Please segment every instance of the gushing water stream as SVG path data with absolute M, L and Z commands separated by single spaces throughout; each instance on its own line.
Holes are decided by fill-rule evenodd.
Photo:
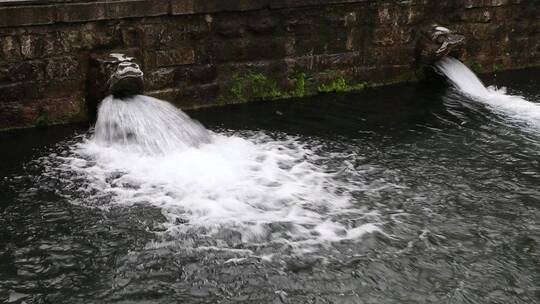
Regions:
M 204 143 L 209 143 L 211 139 L 210 132 L 197 122 L 191 119 L 184 113 L 165 101 L 142 95 L 138 95 L 125 99 L 116 99 L 111 96 L 106 97 L 101 103 L 95 128 L 94 140 L 100 144 L 108 146 L 113 145 L 119 148 L 125 148 L 129 150 L 153 154 L 160 153 L 166 153 L 176 150 L 184 150 L 190 147 L 197 147 Z
M 71 154 L 59 168 L 78 175 L 84 184 L 73 187 L 86 194 L 71 199 L 85 205 L 99 206 L 149 204 L 160 208 L 168 219 L 167 229 L 172 233 L 218 234 L 230 230 L 247 242 L 286 241 L 296 243 L 310 243 L 348 239 L 358 239 L 363 233 L 378 230 L 377 226 L 371 223 L 355 226 L 346 224 L 347 213 L 362 217 L 365 211 L 351 206 L 351 195 L 362 188 L 359 184 L 339 179 L 335 169 L 331 172 L 321 164 L 321 157 L 296 138 L 287 135 L 277 140 L 261 133 L 253 133 L 244 138 L 213 133 L 167 102 L 141 95 L 122 100 L 108 97 L 101 104 L 94 135 L 75 146 Z M 68 177 L 66 183 L 73 183 L 74 177 Z
M 492 86 L 486 87 L 471 70 L 457 59 L 450 57 L 445 57 L 436 64 L 437 69 L 447 77 L 455 88 L 475 100 L 485 104 L 494 111 L 512 121 L 528 124 L 540 129 L 540 105 L 526 100 L 520 96 L 508 95 L 505 87 L 499 88 Z
M 535 122 L 511 110 L 513 100 L 497 107 L 480 86 L 478 96 L 458 90 L 407 84 L 363 91 L 358 94 L 329 94 L 285 102 L 261 102 L 192 111 L 191 116 L 202 122 L 208 130 L 167 103 L 139 95 L 128 101 L 108 99 L 102 103 L 97 127 L 88 131 L 86 126 L 67 126 L 0 133 L 0 302 L 13 303 L 254 303 L 539 303 L 540 245 L 540 138 L 538 130 L 508 121 Z M 540 69 L 497 74 L 499 81 L 535 100 L 540 93 Z M 449 67 L 456 79 L 463 82 L 463 75 Z

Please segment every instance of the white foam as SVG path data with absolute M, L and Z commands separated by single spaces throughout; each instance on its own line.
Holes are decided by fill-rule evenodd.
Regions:
M 536 127 L 540 127 L 540 104 L 528 101 L 521 96 L 509 95 L 507 93 L 506 88 L 497 88 L 493 86 L 486 87 L 471 70 L 457 59 L 449 57 L 444 57 L 435 66 L 448 78 L 455 88 L 468 95 L 472 98 L 487 105 L 496 112 L 503 115 L 508 119 L 532 125 Z
M 95 206 L 149 204 L 160 208 L 168 219 L 166 227 L 171 234 L 193 231 L 214 235 L 226 228 L 239 232 L 243 242 L 266 242 L 281 239 L 291 242 L 304 242 L 337 241 L 345 239 L 360 239 L 363 234 L 379 230 L 375 224 L 355 226 L 347 221 L 346 214 L 363 214 L 366 210 L 354 205 L 353 192 L 362 188 L 353 182 L 338 178 L 321 164 L 324 160 L 296 138 L 288 136 L 278 140 L 261 133 L 253 133 L 246 138 L 213 134 L 167 103 L 141 96 L 129 101 L 124 101 L 107 98 L 101 106 L 95 135 L 76 145 L 69 156 L 58 157 L 64 163 L 51 169 L 71 173 L 79 178 L 70 177 L 68 183 L 79 179 L 77 187 L 80 194 L 70 197 L 76 203 Z

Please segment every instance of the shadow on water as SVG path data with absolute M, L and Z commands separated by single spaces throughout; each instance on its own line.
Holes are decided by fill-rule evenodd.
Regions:
M 70 147 L 82 139 L 74 137 L 85 128 L 65 127 L 0 134 L 2 141 L 0 241 L 0 299 L 9 303 L 172 303 L 256 303 L 532 303 L 540 301 L 540 209 L 539 134 L 536 130 L 511 122 L 483 106 L 449 89 L 428 87 L 420 84 L 369 90 L 355 94 L 322 95 L 307 99 L 254 103 L 194 111 L 188 113 L 211 130 L 242 137 L 258 131 L 276 137 L 292 135 L 318 155 L 308 160 L 329 169 L 339 168 L 338 179 L 365 187 L 353 193 L 353 206 L 369 211 L 361 215 L 342 215 L 341 222 L 351 227 L 375 221 L 381 230 L 358 238 L 318 243 L 299 251 L 286 236 L 284 242 L 254 242 L 243 240 L 234 230 L 222 229 L 216 236 L 191 232 L 171 235 L 165 232 L 167 220 L 159 208 L 144 204 L 91 208 L 71 202 L 86 200 L 77 189 L 67 189 L 63 180 L 47 175 L 46 165 L 51 153 L 70 157 Z M 520 87 L 512 82 L 512 77 L 532 78 L 540 70 L 510 73 L 506 84 L 533 96 L 540 93 L 540 82 Z M 270 225 L 277 236 L 287 232 L 286 221 Z

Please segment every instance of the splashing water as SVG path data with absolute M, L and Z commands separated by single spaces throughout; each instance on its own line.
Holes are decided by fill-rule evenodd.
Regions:
M 242 137 L 221 135 L 209 131 L 167 102 L 144 96 L 136 96 L 128 100 L 119 100 L 108 96 L 101 105 L 94 135 L 75 145 L 67 155 L 56 159 L 61 163 L 49 162 L 49 170 L 56 171 L 50 176 L 64 176 L 65 189 L 74 189 L 76 193 L 66 193 L 70 200 L 80 204 L 101 207 L 120 205 L 150 204 L 161 209 L 168 220 L 165 228 L 173 234 L 193 232 L 197 234 L 214 235 L 225 229 L 240 234 L 243 241 L 267 242 L 278 240 L 300 244 L 360 238 L 364 233 L 376 231 L 378 227 L 368 221 L 354 221 L 360 223 L 351 225 L 347 218 L 365 216 L 366 210 L 353 204 L 353 195 L 363 187 L 356 182 L 339 178 L 336 168 L 330 172 L 324 164 L 325 159 L 297 138 L 286 136 L 276 139 L 261 133 L 251 133 Z
M 471 70 L 457 59 L 449 57 L 445 57 L 436 64 L 436 68 L 447 77 L 453 86 L 458 90 L 472 98 L 487 105 L 496 112 L 503 115 L 509 120 L 527 124 L 540 128 L 540 104 L 525 100 L 522 96 L 508 95 L 505 87 L 497 88 L 493 86 L 486 87 Z
M 116 99 L 111 96 L 106 97 L 101 103 L 95 128 L 95 141 L 103 145 L 113 145 L 141 152 L 154 153 L 164 153 L 174 150 L 183 150 L 189 147 L 196 147 L 203 143 L 208 143 L 210 139 L 210 134 L 205 128 L 169 103 L 155 98 L 141 95 L 137 95 L 126 99 Z

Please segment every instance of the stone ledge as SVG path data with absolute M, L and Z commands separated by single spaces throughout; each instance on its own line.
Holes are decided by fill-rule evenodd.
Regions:
M 122 0 L 118 1 L 100 1 L 88 2 L 60 3 L 44 5 L 35 5 L 7 6 L 0 6 L 0 27 L 9 27 L 51 24 L 61 22 L 84 22 L 111 19 L 117 19 L 137 17 L 149 17 L 166 15 L 170 14 L 170 0 Z
M 276 9 L 293 8 L 297 7 L 318 6 L 333 5 L 340 4 L 368 2 L 375 2 L 378 0 L 269 0 L 269 7 L 272 9 Z
M 186 15 L 255 10 L 267 9 L 282 9 L 318 6 L 385 1 L 381 0 L 225 0 L 102 0 L 98 1 L 84 0 L 0 0 L 0 27 L 8 27 L 51 24 L 58 22 L 82 22 L 102 20 L 169 15 Z M 520 0 L 464 0 L 464 8 L 496 7 L 520 3 Z
M 105 19 L 106 13 L 105 3 L 101 2 L 94 2 L 90 3 L 68 4 L 57 7 L 57 22 L 83 22 L 89 20 L 101 20 Z
M 9 7 L 4 7 L 0 8 L 0 27 L 18 26 L 37 25 L 42 25 L 51 24 L 56 21 L 56 6 L 52 5 L 45 5 L 43 6 L 31 6 Z
M 268 0 L 229 0 L 225 1 L 215 0 L 170 0 L 171 4 L 171 10 L 173 15 L 182 15 L 193 14 L 210 13 L 223 12 L 257 10 L 268 7 Z
M 4 1 L 0 0 L 0 27 L 9 27 L 52 24 L 59 22 L 82 22 L 139 17 L 148 17 L 168 15 L 185 15 L 240 11 L 259 10 L 267 8 L 272 9 L 281 9 L 311 6 L 320 6 L 350 3 L 375 2 L 379 0 L 229 0 L 225 1 L 221 0 L 108 0 L 96 1 L 56 0 L 40 1 L 36 0 Z
M 127 0 L 123 1 L 105 2 L 106 10 L 106 19 L 117 19 L 135 17 L 147 17 L 166 15 L 170 13 L 170 0 Z

